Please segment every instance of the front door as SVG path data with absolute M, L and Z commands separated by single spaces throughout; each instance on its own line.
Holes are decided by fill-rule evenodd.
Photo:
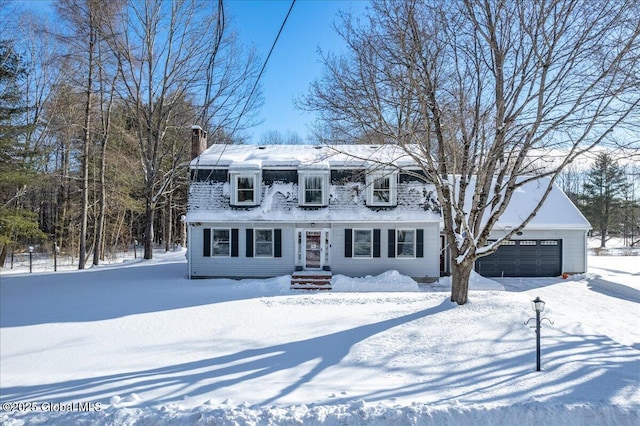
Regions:
M 322 232 L 319 230 L 307 230 L 305 233 L 305 269 L 321 269 L 322 265 Z

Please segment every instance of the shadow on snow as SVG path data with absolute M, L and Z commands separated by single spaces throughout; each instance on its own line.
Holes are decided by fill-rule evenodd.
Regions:
M 233 354 L 165 367 L 43 385 L 7 387 L 1 390 L 2 398 L 7 401 L 39 401 L 66 402 L 72 399 L 108 403 L 111 396 L 166 390 L 163 396 L 143 402 L 156 404 L 176 401 L 185 396 L 196 397 L 220 389 L 281 372 L 300 368 L 304 363 L 315 362 L 314 366 L 271 396 L 266 397 L 262 404 L 273 403 L 295 391 L 304 384 L 311 382 L 321 373 L 331 367 L 339 364 L 349 352 L 354 345 L 375 335 L 409 322 L 453 308 L 454 304 L 445 299 L 440 305 L 414 313 L 313 338 L 256 349 L 244 350 Z
M 391 368 L 419 378 L 415 383 L 399 387 L 379 388 L 373 392 L 357 394 L 350 392 L 348 398 L 336 398 L 318 402 L 336 404 L 362 399 L 372 402 L 400 398 L 427 398 L 434 404 L 449 404 L 456 401 L 467 403 L 497 403 L 530 402 L 532 398 L 551 403 L 556 397 L 565 402 L 586 403 L 606 402 L 639 384 L 628 371 L 640 371 L 640 357 L 631 349 L 602 336 L 575 336 L 559 331 L 545 340 L 543 347 L 543 372 L 534 372 L 535 354 L 531 338 L 523 339 L 515 325 L 497 338 L 501 341 L 509 340 L 511 351 L 496 358 L 490 342 L 469 338 L 470 348 L 479 342 L 487 351 L 469 351 L 455 360 L 437 360 L 426 358 L 421 364 Z M 262 348 L 243 350 L 232 354 L 158 368 L 40 385 L 7 387 L 0 392 L 4 401 L 38 401 L 67 402 L 71 400 L 109 403 L 109 398 L 115 395 L 143 394 L 145 398 L 138 405 L 151 405 L 175 402 L 187 397 L 202 398 L 218 390 L 235 386 L 246 386 L 248 381 L 266 379 L 269 385 L 261 405 L 282 403 L 284 398 L 305 385 L 312 385 L 320 374 L 341 363 L 356 344 L 398 326 L 452 309 L 455 305 L 445 300 L 437 306 L 417 312 L 317 337 Z M 380 369 L 387 363 L 381 357 L 374 366 L 365 363 L 355 367 Z M 283 373 L 292 379 L 268 381 Z M 451 368 L 433 365 L 437 362 L 447 362 Z M 144 392 L 154 392 L 156 397 L 147 397 Z
M 104 268 L 43 274 L 3 276 L 0 282 L 0 327 L 14 327 L 61 322 L 87 322 L 118 318 L 130 315 L 170 310 L 259 297 L 275 294 L 276 281 L 272 281 L 261 287 L 240 285 L 242 281 L 227 279 L 203 280 L 190 280 L 186 278 L 186 261 L 170 263 L 165 262 L 143 261 L 124 267 Z

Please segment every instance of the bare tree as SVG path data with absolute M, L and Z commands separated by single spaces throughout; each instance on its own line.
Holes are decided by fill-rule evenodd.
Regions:
M 225 33 L 222 2 L 193 1 L 131 0 L 121 11 L 117 24 L 112 27 L 112 49 L 118 60 L 121 77 L 119 96 L 127 109 L 132 131 L 136 134 L 145 181 L 145 204 L 144 258 L 149 259 L 153 257 L 154 219 L 157 204 L 170 188 L 179 167 L 163 168 L 163 164 L 181 165 L 188 159 L 188 140 L 176 150 L 165 145 L 168 129 L 180 127 L 186 128 L 197 122 L 210 130 L 210 134 L 235 122 L 234 130 L 240 128 L 250 114 L 239 117 L 242 111 L 251 112 L 256 105 L 257 95 L 251 95 L 251 86 L 257 74 L 255 58 L 240 49 L 233 35 Z M 174 110 L 189 98 L 197 108 L 188 122 Z M 169 155 L 175 157 L 167 162 Z
M 78 269 L 84 269 L 86 264 L 89 203 L 89 176 L 90 150 L 92 142 L 91 130 L 94 105 L 93 94 L 94 94 L 95 74 L 97 69 L 96 52 L 100 35 L 98 17 L 99 1 L 91 0 L 64 0 L 56 4 L 57 12 L 69 25 L 69 32 L 59 34 L 60 39 L 64 41 L 69 47 L 67 53 L 75 63 L 75 71 L 84 78 L 76 84 L 84 93 L 84 111 L 82 128 L 83 136 L 81 160 L 81 211 L 80 231 L 79 240 L 79 254 Z
M 635 0 L 601 0 L 596 8 L 590 2 L 570 0 L 529 1 L 473 0 L 443 1 L 375 0 L 363 23 L 345 14 L 338 30 L 349 47 L 344 56 L 324 55 L 324 77 L 312 84 L 309 94 L 301 102 L 304 108 L 317 111 L 333 142 L 353 142 L 365 135 L 401 146 L 421 167 L 426 178 L 435 185 L 442 210 L 445 233 L 450 243 L 452 278 L 451 300 L 459 304 L 467 303 L 469 278 L 476 260 L 495 251 L 501 243 L 523 229 L 538 212 L 562 170 L 580 154 L 607 139 L 611 133 L 637 118 L 640 95 L 637 79 L 623 70 L 640 67 L 640 18 Z M 520 224 L 489 244 L 490 233 L 508 206 L 516 189 L 534 180 L 545 186 L 544 196 Z M 537 162 L 548 151 L 561 147 L 566 154 L 550 168 L 534 167 L 532 154 Z
M 260 144 L 288 145 L 298 145 L 303 143 L 303 140 L 297 132 L 287 131 L 285 134 L 277 130 L 268 130 L 260 135 Z

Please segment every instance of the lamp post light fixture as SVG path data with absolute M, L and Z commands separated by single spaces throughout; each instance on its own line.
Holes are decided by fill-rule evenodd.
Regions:
M 29 257 L 29 272 L 32 273 L 32 257 L 34 249 L 33 245 L 28 247 Z
M 532 302 L 533 309 L 536 313 L 536 317 L 535 319 L 536 323 L 535 327 L 536 331 L 536 371 L 541 371 L 541 348 L 540 337 L 541 321 L 548 320 L 552 325 L 553 323 L 549 318 L 541 318 L 541 314 L 544 310 L 545 302 L 538 297 L 536 297 Z M 525 326 L 528 323 L 535 318 L 531 318 L 525 322 Z

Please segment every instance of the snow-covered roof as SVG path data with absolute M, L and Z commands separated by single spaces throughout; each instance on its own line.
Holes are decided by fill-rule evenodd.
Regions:
M 369 168 L 390 163 L 400 167 L 407 167 L 416 164 L 406 153 L 402 148 L 396 145 L 319 145 L 315 146 L 309 145 L 227 145 L 217 144 L 211 146 L 190 163 L 191 168 L 208 167 L 236 167 L 242 164 L 259 164 L 263 167 L 270 168 L 278 167 L 287 168 L 311 167 L 332 168 L 359 167 Z
M 579 210 L 559 187 L 554 183 L 552 189 L 544 203 L 536 215 L 526 226 L 527 230 L 554 229 L 579 229 L 584 230 L 591 229 L 591 225 Z M 540 202 L 548 186 L 550 178 L 544 177 L 526 183 L 514 191 L 512 198 L 507 208 L 498 221 L 495 228 L 500 229 L 516 228 L 524 221 Z M 467 194 L 466 205 L 471 206 L 471 194 Z M 518 179 L 518 183 L 529 178 L 524 176 Z
M 246 208 L 234 208 L 229 205 L 229 184 L 205 182 L 193 182 L 190 187 L 188 221 L 193 222 L 209 221 L 214 216 L 217 220 L 290 221 L 293 213 L 297 221 L 429 221 L 440 220 L 434 186 L 417 182 L 400 183 L 398 187 L 398 206 L 390 209 L 373 209 L 366 206 L 366 189 L 364 184 L 352 183 L 341 185 L 332 185 L 329 206 L 316 209 L 300 208 L 298 204 L 298 188 L 296 183 L 274 183 L 263 188 L 261 206 Z M 410 168 L 418 166 L 402 147 L 395 145 L 357 145 L 328 146 L 294 145 L 213 145 L 190 163 L 191 168 L 224 168 L 229 170 L 286 169 L 304 169 L 384 168 L 384 164 L 393 164 L 398 167 Z M 527 225 L 527 229 L 590 229 L 591 225 L 556 184 L 538 213 Z M 517 188 L 508 207 L 496 225 L 496 229 L 507 229 L 519 226 L 541 200 L 549 182 L 549 178 L 541 178 Z M 467 206 L 471 207 L 471 194 L 468 193 Z
M 417 182 L 398 183 L 398 205 L 393 208 L 372 208 L 366 206 L 366 184 L 356 182 L 330 186 L 329 205 L 325 207 L 311 208 L 299 207 L 298 187 L 296 183 L 275 183 L 262 186 L 261 202 L 259 206 L 238 208 L 230 206 L 230 184 L 226 182 L 193 182 L 190 187 L 187 223 L 198 222 L 223 221 L 312 222 L 334 221 L 343 222 L 380 222 L 384 221 L 405 222 L 415 221 L 428 222 L 440 222 L 440 212 L 434 185 Z

